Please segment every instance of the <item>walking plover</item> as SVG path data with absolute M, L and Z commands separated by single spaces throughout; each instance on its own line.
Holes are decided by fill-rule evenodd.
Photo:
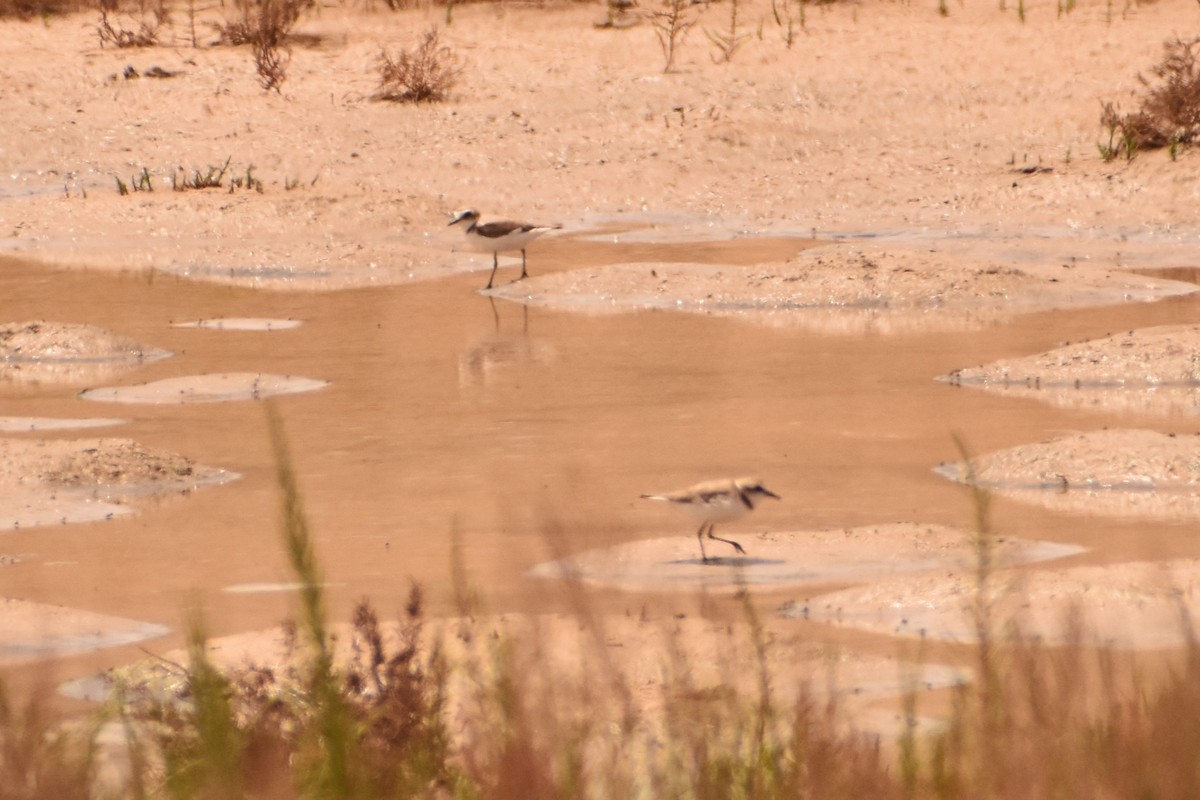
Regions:
M 561 228 L 561 225 L 543 226 L 520 222 L 504 220 L 479 224 L 480 213 L 473 209 L 464 209 L 454 214 L 449 226 L 464 222 L 468 223 L 464 232 L 469 245 L 476 250 L 493 253 L 493 270 L 485 289 L 491 289 L 498 264 L 498 253 L 520 250 L 522 258 L 522 272 L 518 280 L 527 277 L 526 262 L 526 247 L 533 240 L 549 231 Z
M 699 483 L 686 489 L 660 495 L 642 494 L 641 498 L 665 501 L 701 520 L 697 535 L 701 547 L 702 559 L 707 564 L 710 560 L 704 549 L 704 537 L 732 545 L 738 553 L 745 554 L 745 550 L 737 542 L 715 536 L 713 530 L 716 521 L 727 521 L 740 518 L 754 509 L 756 503 L 764 497 L 780 499 L 778 495 L 765 488 L 759 480 L 751 478 L 721 479 Z

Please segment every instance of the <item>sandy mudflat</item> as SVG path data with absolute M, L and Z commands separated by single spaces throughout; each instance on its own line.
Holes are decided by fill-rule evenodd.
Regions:
M 336 286 L 400 282 L 490 266 L 490 257 L 451 252 L 460 235 L 444 225 L 453 209 L 476 205 L 483 213 L 565 224 L 565 237 L 608 225 L 633 229 L 655 226 L 657 238 L 706 239 L 763 235 L 871 236 L 879 246 L 898 245 L 1046 266 L 1187 265 L 1198 240 L 1195 224 L 1182 210 L 1200 199 L 1192 151 L 1171 163 L 1163 153 L 1105 164 L 1098 156 L 1100 102 L 1112 99 L 1128 109 L 1139 82 L 1193 9 L 1181 0 L 1119 8 L 1086 1 L 1061 17 L 1053 3 L 1026 3 L 1026 22 L 994 6 L 964 4 L 942 19 L 933 6 L 834 4 L 806 14 L 804 29 L 789 49 L 766 3 L 742 4 L 742 16 L 763 32 L 729 64 L 715 64 L 706 36 L 688 38 L 673 73 L 664 75 L 652 28 L 596 29 L 597 6 L 462 6 L 447 28 L 440 10 L 377 14 L 326 6 L 300 23 L 313 44 L 296 47 L 282 94 L 261 92 L 246 49 L 192 46 L 184 25 L 167 32 L 164 48 L 100 49 L 89 14 L 35 24 L 8 21 L 0 48 L 0 115 L 31 122 L 6 141 L 0 193 L 8 221 L 0 249 L 64 263 L 160 270 L 252 285 Z M 446 104 L 412 107 L 372 101 L 379 48 L 409 46 L 434 23 L 464 66 L 463 79 Z M 251 171 L 264 190 L 170 192 L 171 176 L 226 163 L 232 177 Z M 127 182 L 148 169 L 155 190 L 119 195 L 116 178 Z M 121 78 L 127 66 L 177 71 L 169 80 Z M 570 253 L 543 240 L 534 273 Z M 728 9 L 705 9 L 700 27 L 718 26 Z M 196 25 L 205 46 L 216 38 L 203 17 Z
M 1070 343 L 1043 353 L 997 361 L 986 365 L 957 369 L 941 378 L 953 384 L 976 387 L 1014 397 L 1033 398 L 1067 408 L 1091 408 L 1192 416 L 1200 412 L 1200 325 L 1173 325 L 1125 331 L 1103 338 Z
M 1014 634 L 1054 645 L 1073 643 L 1131 649 L 1154 649 L 1184 646 L 1197 635 L 1181 608 L 1194 608 L 1200 588 L 1200 563 L 1193 559 L 1161 562 L 1140 562 L 1019 572 L 1001 571 L 991 576 L 988 590 L 979 596 L 976 576 L 968 572 L 923 576 L 915 580 L 881 582 L 864 587 L 845 590 L 789 606 L 787 615 L 907 638 L 929 638 L 965 643 L 977 642 L 977 602 L 982 596 L 988 605 L 992 633 L 1002 639 Z
M 948 18 L 930 4 L 852 3 L 806 6 L 805 25 L 789 48 L 765 0 L 738 5 L 757 35 L 729 64 L 716 64 L 703 29 L 721 26 L 729 4 L 709 4 L 667 75 L 651 27 L 597 29 L 598 5 L 460 5 L 446 27 L 442 8 L 394 13 L 322 6 L 304 18 L 282 93 L 261 91 L 246 49 L 211 47 L 211 18 L 199 19 L 200 47 L 178 22 L 157 49 L 99 48 L 92 14 L 30 22 L 0 21 L 0 119 L 21 120 L 0 143 L 0 252 L 53 265 L 135 272 L 145 284 L 165 274 L 241 286 L 311 291 L 410 284 L 479 272 L 455 302 L 476 301 L 492 258 L 467 251 L 447 215 L 458 208 L 564 226 L 529 248 L 530 280 L 512 285 L 514 257 L 502 256 L 497 298 L 580 310 L 664 308 L 751 317 L 772 325 L 851 334 L 976 331 L 1035 310 L 1141 302 L 1194 288 L 1127 270 L 1194 266 L 1200 247 L 1200 152 L 1146 153 L 1130 163 L 1099 158 L 1101 102 L 1114 99 L 1127 109 L 1166 41 L 1197 19 L 1191 0 L 1123 6 L 1088 0 L 1064 15 L 1049 1 L 1024 3 L 1025 19 L 995 3 L 951 4 Z M 1143 431 L 1120 441 L 1060 438 L 993 480 L 1038 483 L 1020 490 L 1048 503 L 1075 497 L 1087 513 L 1125 513 L 1101 502 L 1119 495 L 1124 505 L 1166 495 L 1193 514 L 1196 485 L 1172 454 L 1193 439 Z M 54 445 L 24 436 L 4 441 L 0 524 L 60 524 L 62 496 L 82 487 L 100 518 L 127 508 L 103 497 L 110 482 L 126 493 L 138 479 L 173 489 L 193 464 L 185 456 L 141 449 L 130 440 L 103 440 L 67 454 L 59 467 L 38 466 Z M 474 409 L 416 427 L 463 435 L 414 449 L 422 474 L 396 474 L 394 507 L 345 496 L 323 499 L 347 510 L 345 550 L 362 563 L 380 560 L 356 535 L 382 520 L 426 549 L 430 533 L 399 528 L 410 517 L 440 523 L 451 514 L 422 507 L 457 491 L 426 476 L 439 470 L 463 485 L 491 473 L 516 476 L 536 459 L 483 462 L 481 441 L 534 427 L 523 406 L 501 425 L 472 425 Z M 433 23 L 464 66 L 463 80 L 444 104 L 413 107 L 372 102 L 379 48 L 409 47 Z M 504 369 L 549 392 L 525 366 L 568 371 L 582 360 L 569 343 L 511 335 L 417 365 L 469 389 L 505 390 Z M 394 391 L 351 408 L 372 413 L 329 431 L 310 418 L 330 461 L 328 491 L 354 491 L 377 480 L 376 447 L 396 467 L 397 437 L 346 442 L 344 430 L 372 430 L 399 405 Z M 21 350 L 1 364 L 3 382 L 116 384 L 119 371 L 82 372 L 78 359 L 50 364 Z M 171 177 L 227 163 L 231 175 L 256 177 L 263 189 L 171 191 Z M 913 600 L 960 591 L 919 573 L 859 591 Z M 596 408 L 555 408 L 555 458 Z M 853 427 L 890 411 L 886 404 L 845 417 L 839 452 L 878 432 Z M 439 329 L 381 333 L 430 350 L 455 335 Z M 198 303 L 172 319 L 285 313 L 274 309 L 228 311 Z M 701 649 L 723 647 L 706 622 L 690 622 L 680 632 Z M 958 624 L 959 605 L 930 605 L 927 629 Z M 570 441 L 593 457 L 621 423 Z M 637 622 L 613 624 L 627 654 L 642 646 Z M 619 475 L 632 446 L 588 473 Z M 749 423 L 729 441 L 770 449 Z M 884 538 L 880 558 L 907 555 L 903 537 Z M 513 438 L 503 457 L 534 451 L 542 440 Z M 169 79 L 125 78 L 127 67 L 146 75 L 155 65 L 177 74 Z M 150 177 L 154 191 L 117 192 L 138 174 Z M 1118 593 L 1139 577 L 1105 566 Z M 1168 347 L 1149 368 L 1179 375 Z M 798 447 L 774 462 L 781 472 L 809 455 Z M 165 385 L 121 375 L 121 388 Z M 437 460 L 455 446 L 467 454 L 461 463 Z M 432 414 L 448 402 L 445 394 L 418 408 Z M 670 539 L 685 560 L 695 540 Z M 429 378 L 416 373 L 394 383 L 407 388 Z M 462 504 L 483 507 L 495 498 L 475 494 Z M 839 494 L 833 509 L 865 503 Z M 499 300 L 485 323 L 500 330 Z M 421 566 L 449 560 L 429 549 Z M 731 418 L 724 406 L 698 420 Z
M 896 523 L 841 530 L 777 532 L 738 537 L 748 553 L 740 557 L 722 543 L 709 542 L 710 562 L 702 562 L 695 537 L 644 540 L 613 548 L 588 552 L 536 566 L 530 573 L 539 578 L 572 580 L 635 591 L 695 590 L 698 586 L 713 590 L 735 591 L 745 587 L 775 589 L 809 585 L 864 582 L 892 575 L 966 568 L 976 558 L 971 534 L 945 526 Z M 1083 548 L 1046 542 L 1007 539 L 997 546 L 997 563 L 1010 565 L 1058 558 L 1078 553 Z
M 997 324 L 1015 315 L 1040 310 L 1151 300 L 1195 292 L 1195 285 L 1107 270 L 1075 270 L 1069 265 L 1026 265 L 1022 267 L 901 247 L 863 247 L 855 245 L 832 245 L 812 248 L 785 262 L 761 263 L 749 268 L 737 265 L 630 263 L 558 273 L 504 285 L 493 291 L 494 296 L 585 313 L 608 313 L 647 309 L 666 309 L 735 317 L 772 325 L 801 327 L 826 332 L 861 333 L 865 331 L 958 330 Z
M 32 439 L 0 438 L 0 528 L 17 528 L 103 520 L 131 512 L 140 496 L 187 492 L 202 486 L 222 483 L 236 478 L 237 474 L 197 464 L 184 456 L 147 447 L 128 439 Z
M 972 458 L 970 473 L 962 462 L 939 466 L 939 472 L 957 480 L 970 479 L 1003 494 L 1054 509 L 1083 511 L 1088 513 L 1166 519 L 1189 519 L 1200 516 L 1200 433 L 1184 436 L 1145 430 L 1114 429 L 1093 431 L 1022 445 Z

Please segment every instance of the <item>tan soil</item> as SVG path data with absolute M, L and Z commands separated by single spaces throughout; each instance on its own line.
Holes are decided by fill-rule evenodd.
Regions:
M 93 326 L 44 321 L 0 323 L 0 361 L 138 361 L 163 357 L 170 354 L 165 351 L 145 346 Z
M 144 345 L 95 326 L 40 320 L 39 321 L 0 323 L 0 383 L 33 385 L 42 384 L 59 384 L 76 385 L 92 381 L 109 379 L 142 363 L 171 356 L 169 351 Z
M 50 442 L 36 448 L 38 457 L 33 463 L 25 462 L 20 465 L 24 473 L 35 481 L 54 486 L 78 487 L 85 486 L 114 486 L 190 482 L 199 478 L 195 465 L 187 458 L 174 454 L 150 451 L 131 440 L 110 439 L 91 442 Z M 9 442 L 0 442 L 0 458 L 12 465 L 17 459 L 8 450 Z M 24 453 L 28 447 L 18 442 L 15 449 Z
M 1200 384 L 1200 325 L 1158 327 L 1129 331 L 1104 338 L 1068 344 L 1045 353 L 1019 358 L 1003 359 L 984 366 L 956 370 L 945 377 L 953 383 L 993 385 L 1020 384 L 1045 387 L 1093 385 L 1154 386 L 1184 384 L 1190 387 Z
M 1101 100 L 1130 104 L 1139 80 L 1196 7 L 1188 0 L 1166 0 L 1120 8 L 1095 0 L 1059 16 L 1054 2 L 1025 2 L 1026 21 L 992 3 L 952 4 L 945 19 L 930 5 L 836 3 L 808 9 L 806 28 L 792 48 L 784 46 L 765 0 L 739 4 L 745 20 L 763 23 L 763 33 L 727 64 L 714 64 L 704 37 L 692 34 L 673 74 L 663 75 L 652 29 L 597 30 L 597 6 L 460 5 L 442 35 L 467 68 L 449 103 L 419 108 L 372 102 L 378 49 L 412 45 L 443 9 L 392 13 L 321 7 L 302 22 L 311 45 L 297 46 L 282 94 L 261 92 L 246 49 L 190 46 L 181 25 L 165 47 L 129 51 L 98 48 L 91 15 L 24 23 L 0 20 L 0 118 L 21 121 L 0 144 L 0 250 L 61 265 L 150 271 L 120 289 L 132 298 L 160 272 L 252 287 L 307 289 L 386 286 L 491 269 L 491 258 L 466 252 L 446 216 L 459 207 L 565 226 L 529 249 L 531 280 L 496 293 L 519 300 L 560 282 L 617 302 L 676 307 L 722 295 L 730 306 L 775 303 L 769 321 L 802 326 L 819 313 L 821 331 L 916 333 L 1010 323 L 1014 297 L 1025 309 L 1146 295 L 1151 280 L 1110 274 L 1114 268 L 1194 266 L 1200 233 L 1190 212 L 1200 199 L 1196 151 L 1104 163 L 1097 154 Z M 339 324 L 307 325 L 309 352 L 345 383 L 379 393 L 330 406 L 332 391 L 311 395 L 293 434 L 310 473 L 314 515 L 335 542 L 325 557 L 358 580 L 348 591 L 393 591 L 399 573 L 444 574 L 446 520 L 464 516 L 477 564 L 506 564 L 537 503 L 565 502 L 604 543 L 659 531 L 614 507 L 643 483 L 762 460 L 811 491 L 809 506 L 786 513 L 852 516 L 875 504 L 906 509 L 947 498 L 905 474 L 907 483 L 848 484 L 839 471 L 884 440 L 929 457 L 927 422 L 888 396 L 870 409 L 849 402 L 875 378 L 838 388 L 837 407 L 759 401 L 758 375 L 738 371 L 749 344 L 799 358 L 850 352 L 849 345 L 818 342 L 800 354 L 789 341 L 703 330 L 692 319 L 635 330 L 683 343 L 656 363 L 708 373 L 713 364 L 690 361 L 694 337 L 731 342 L 713 375 L 745 386 L 702 407 L 693 384 L 657 376 L 665 397 L 615 393 L 586 407 L 554 405 L 564 385 L 586 397 L 595 346 L 584 349 L 573 336 L 622 339 L 616 326 L 569 334 L 551 314 L 499 337 L 503 308 L 480 322 L 465 282 L 419 295 L 443 314 L 419 331 L 374 315 L 375 297 L 330 295 L 311 310 Z M 178 517 L 168 520 L 200 540 L 190 561 L 173 551 L 151 569 L 129 570 L 130 596 L 98 599 L 63 583 L 37 586 L 85 602 L 128 602 L 162 613 L 162 582 L 203 581 L 208 589 L 279 570 L 266 549 L 239 551 L 238 564 L 209 563 L 214 526 L 236 538 L 261 520 L 238 505 L 227 527 Z M 231 431 L 223 439 L 147 408 L 144 424 L 156 434 L 271 469 L 232 414 L 210 425 Z M 375 385 L 327 353 L 348 344 L 339 327 L 399 361 L 413 348 L 436 353 Z M 226 163 L 235 175 L 254 169 L 264 191 L 168 191 L 171 175 Z M 470 402 L 444 412 L 450 392 L 431 376 L 454 357 Z M 794 258 L 810 236 L 821 241 L 871 239 L 872 267 L 848 245 Z M 207 293 L 171 319 L 195 319 L 217 303 L 255 305 L 240 295 Z M 115 185 L 146 168 L 156 189 L 120 197 Z M 476 520 L 468 514 L 495 502 L 489 479 L 515 508 Z M 538 451 L 539 415 L 557 423 L 554 452 Z M 121 78 L 129 64 L 142 74 L 155 64 L 180 74 L 167 80 Z M 715 3 L 700 12 L 700 28 L 719 26 L 729 6 Z M 124 312 L 123 325 L 157 324 L 157 308 Z M 410 403 L 428 419 L 410 427 L 389 403 Z M 1137 586 L 1139 572 L 1105 567 L 1118 585 Z M 406 552 L 403 565 L 383 559 L 393 534 Z M 237 626 L 275 611 L 237 606 Z M 880 317 L 880 302 L 908 308 L 903 318 Z M 382 294 L 404 323 L 406 297 Z M 128 533 L 125 554 L 155 543 Z M 409 386 L 427 381 L 442 393 L 418 397 Z M 241 498 L 250 511 L 261 511 L 263 491 Z M 613 627 L 636 644 L 636 620 Z M 505 416 L 484 423 L 472 403 Z M 905 582 L 916 595 L 931 577 Z M 641 374 L 617 373 L 640 390 Z M 719 647 L 690 628 L 700 647 Z M 117 314 L 92 305 L 78 314 Z M 354 323 L 382 319 L 370 333 Z
M 1191 559 L 1014 572 L 1005 570 L 992 575 L 985 596 L 990 602 L 991 632 L 1001 641 L 1014 634 L 1035 639 L 1051 645 L 1078 643 L 1129 649 L 1179 648 L 1193 642 L 1197 631 L 1189 630 L 1181 608 L 1193 608 L 1200 597 L 1200 562 Z M 975 614 L 978 582 L 975 574 L 960 572 L 952 574 L 922 576 L 913 580 L 890 580 L 829 594 L 788 608 L 789 615 L 896 636 L 938 639 L 970 644 L 978 641 Z
M 1101 514 L 1174 519 L 1200 517 L 1200 433 L 1184 436 L 1169 435 L 1147 430 L 1100 430 L 1019 446 L 973 458 L 971 468 L 974 480 L 1003 494 L 1058 510 L 1075 510 Z M 961 462 L 944 465 L 939 469 L 955 479 L 966 479 L 969 474 Z
M 632 263 L 556 273 L 502 286 L 492 292 L 495 296 L 567 310 L 600 313 L 652 308 L 731 316 L 770 324 L 806 327 L 826 332 L 970 329 L 998 323 L 1017 314 L 1039 310 L 1153 299 L 1196 291 L 1194 285 L 1110 271 L 1080 271 L 1069 265 L 1028 265 L 1018 268 L 999 263 L 914 250 L 842 246 L 815 247 L 783 263 L 760 263 L 751 268 L 697 264 Z
M 443 275 L 468 267 L 470 256 L 448 251 L 460 238 L 445 227 L 448 212 L 471 204 L 488 213 L 566 224 L 568 234 L 612 221 L 629 228 L 653 223 L 691 238 L 724 238 L 736 232 L 808 235 L 869 234 L 956 252 L 975 249 L 1015 263 L 1189 264 L 1197 233 L 1177 212 L 1200 199 L 1191 152 L 1104 163 L 1098 156 L 1100 101 L 1113 98 L 1125 105 L 1189 8 L 1183 0 L 1119 9 L 1088 2 L 1059 17 L 1053 3 L 1027 4 L 1025 23 L 995 6 L 962 6 L 943 19 L 929 7 L 836 4 L 807 15 L 805 31 L 789 50 L 763 1 L 740 8 L 749 26 L 762 19 L 763 35 L 727 65 L 713 64 L 705 38 L 694 35 L 682 48 L 676 72 L 663 76 L 656 37 L 647 24 L 623 30 L 595 30 L 596 6 L 517 8 L 492 4 L 459 7 L 441 36 L 466 67 L 449 103 L 416 107 L 373 102 L 379 49 L 413 46 L 424 27 L 443 22 L 441 10 L 383 14 L 324 7 L 300 25 L 314 44 L 296 49 L 282 94 L 261 91 L 245 48 L 191 47 L 182 24 L 166 34 L 170 46 L 145 50 L 100 49 L 90 15 L 35 24 L 6 21 L 0 48 L 0 116 L 30 123 L 4 144 L 7 249 L 63 263 L 159 269 L 249 285 L 367 285 Z M 171 192 L 169 178 L 226 162 L 233 176 L 253 167 L 265 190 Z M 147 167 L 156 191 L 118 195 L 116 177 L 128 182 Z M 154 64 L 180 74 L 168 80 L 122 79 L 130 64 L 141 73 Z M 570 248 L 542 241 L 541 269 Z M 218 13 L 211 11 L 195 23 L 206 45 Z M 701 28 L 722 23 L 725 8 L 704 10 Z
M 1168 415 L 1194 415 L 1200 412 L 1200 325 L 1176 325 L 1133 330 L 1103 338 L 1069 344 L 1041 354 L 995 361 L 986 365 L 955 370 L 942 378 L 953 384 L 973 386 L 1015 397 L 1032 398 L 1064 407 L 1146 412 Z
M 129 512 L 127 505 L 146 495 L 186 492 L 201 486 L 229 481 L 238 476 L 226 471 L 202 466 L 183 456 L 147 447 L 128 439 L 36 440 L 0 438 L 0 509 L 0 528 L 16 528 L 104 519 Z

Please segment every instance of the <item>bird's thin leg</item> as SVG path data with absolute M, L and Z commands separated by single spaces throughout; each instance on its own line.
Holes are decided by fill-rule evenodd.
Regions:
M 706 554 L 704 546 L 704 535 L 707 524 L 708 525 L 707 521 L 702 523 L 697 533 L 697 537 L 699 542 L 702 555 L 702 562 L 706 564 L 709 560 Z
M 739 553 L 745 555 L 746 552 L 739 543 L 735 542 L 735 541 L 715 536 L 713 532 L 713 525 L 709 525 L 708 538 L 729 544 Z
M 495 251 L 493 254 L 494 261 L 493 270 L 490 277 L 489 276 L 489 281 L 485 289 L 491 289 L 493 285 L 493 281 L 498 267 L 498 256 Z
M 523 279 L 527 277 L 526 264 L 526 253 L 525 249 L 521 249 L 522 257 L 522 271 L 520 276 L 517 280 Z

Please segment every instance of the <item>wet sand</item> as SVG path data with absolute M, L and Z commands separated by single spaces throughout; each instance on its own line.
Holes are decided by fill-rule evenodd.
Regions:
M 400 42 L 433 17 L 327 9 L 304 24 L 322 38 L 297 56 L 285 94 L 262 95 L 240 50 L 180 47 L 128 52 L 98 49 L 83 18 L 14 26 L 0 42 L 1 114 L 39 122 L 7 146 L 13 166 L 0 184 L 5 225 L 0 277 L 6 320 L 86 324 L 173 357 L 113 365 L 59 364 L 0 375 L 0 417 L 35 421 L 16 441 L 82 436 L 39 420 L 119 419 L 112 435 L 242 476 L 239 481 L 155 499 L 103 522 L 12 530 L 0 534 L 4 596 L 171 627 L 168 636 L 53 661 L 65 679 L 178 646 L 184 607 L 201 604 L 214 636 L 270 628 L 294 607 L 278 532 L 279 500 L 261 397 L 210 403 L 84 402 L 81 390 L 152 385 L 186 376 L 303 376 L 320 389 L 273 398 L 280 410 L 336 619 L 365 595 L 385 614 L 403 606 L 412 579 L 425 585 L 433 614 L 457 614 L 451 568 L 457 557 L 493 612 L 569 613 L 574 589 L 528 576 L 533 566 L 566 556 L 669 538 L 694 546 L 693 523 L 646 509 L 638 494 L 725 475 L 758 474 L 785 499 L 731 526 L 748 543 L 778 532 L 876 528 L 887 553 L 889 525 L 969 526 L 969 492 L 932 470 L 958 457 L 954 434 L 980 455 L 1112 426 L 1192 436 L 1194 417 L 1133 402 L 1061 405 L 934 380 L 939 375 L 1147 327 L 1196 324 L 1196 295 L 1148 301 L 1141 289 L 1159 279 L 1194 279 L 1197 230 L 1181 211 L 1195 205 L 1194 152 L 1105 164 L 1095 154 L 1099 100 L 1131 91 L 1177 25 L 1182 0 L 1164 0 L 1106 19 L 1103 4 L 1083 5 L 1063 19 L 1033 3 L 1027 25 L 993 8 L 955 8 L 947 20 L 913 7 L 822 6 L 795 50 L 763 39 L 732 64 L 717 68 L 695 36 L 676 75 L 661 76 L 645 56 L 657 53 L 650 30 L 594 32 L 594 8 L 461 7 L 446 36 L 471 59 L 472 77 L 445 106 L 404 109 L 369 102 L 369 64 L 385 34 Z M 1054 509 L 997 496 L 992 511 L 1001 534 L 1085 549 L 1032 572 L 1098 567 L 1117 585 L 1142 580 L 1129 563 L 1200 557 L 1195 519 L 1147 519 L 1135 507 Z M 954 269 L 969 265 L 990 305 L 981 311 L 922 301 L 899 316 L 870 290 L 831 295 L 822 307 L 780 295 L 780 286 L 814 289 L 813 244 L 841 251 L 881 249 L 897 286 L 922 273 L 943 297 L 961 290 Z M 565 226 L 530 249 L 530 281 L 510 286 L 515 259 L 505 257 L 494 297 L 480 294 L 491 259 L 466 252 L 445 214 L 467 204 Z M 822 583 L 755 589 L 774 632 L 894 657 L 889 632 L 774 615 L 856 582 L 842 575 Z M 592 587 L 586 597 L 600 615 L 737 617 L 739 606 L 727 596 Z M 635 274 L 639 281 L 670 279 L 665 304 L 619 303 L 615 315 L 582 314 L 528 298 Z M 171 171 L 223 161 L 234 146 L 237 171 L 255 163 L 265 192 L 167 192 Z M 1064 300 L 1010 296 L 1017 272 L 1061 282 Z M 123 66 L 154 61 L 185 71 L 175 82 L 123 81 Z M 117 196 L 113 177 L 151 168 L 161 191 Z M 777 307 L 756 317 L 744 287 L 696 280 L 753 277 Z M 1086 295 L 1114 276 L 1122 288 L 1082 308 L 1068 303 L 1073 275 Z M 824 276 L 862 280 L 876 272 L 846 257 Z M 726 308 L 665 309 L 729 291 Z M 8 670 L 21 677 L 45 671 L 27 661 Z M 288 321 L 269 330 L 245 320 Z
M 277 398 L 336 616 L 366 595 L 385 613 L 402 607 L 411 579 L 425 585 L 434 613 L 453 613 L 452 554 L 457 546 L 470 579 L 495 612 L 569 611 L 567 587 L 526 576 L 531 567 L 559 555 L 667 536 L 695 544 L 691 523 L 647 508 L 637 495 L 707 475 L 759 473 L 785 498 L 732 527 L 751 541 L 755 532 L 912 522 L 963 526 L 971 512 L 965 490 L 932 472 L 932 465 L 955 458 L 954 432 L 981 453 L 1067 431 L 1139 420 L 1003 398 L 934 380 L 958 364 L 1048 348 L 1058 341 L 1124 328 L 1181 323 L 1197 314 L 1195 298 L 1021 316 L 1008 325 L 948 336 L 940 333 L 849 338 L 770 328 L 730 319 L 649 312 L 608 317 L 580 316 L 493 300 L 475 293 L 475 276 L 403 287 L 318 294 L 252 291 L 159 277 L 48 271 L 43 266 L 8 262 L 0 280 L 15 316 L 81 318 L 177 353 L 123 376 L 128 384 L 208 371 L 272 369 L 329 380 L 323 391 Z M 226 592 L 232 586 L 289 581 L 278 534 L 279 500 L 261 404 L 247 402 L 185 405 L 93 404 L 100 417 L 124 416 L 121 435 L 241 474 L 243 479 L 97 524 L 14 531 L 4 534 L 4 551 L 22 558 L 1 568 L 12 596 L 162 624 L 177 631 L 183 607 L 199 598 L 215 635 L 272 627 L 294 607 L 288 592 Z M 997 499 L 994 522 L 1002 532 L 1088 548 L 1069 563 L 1117 565 L 1124 561 L 1200 557 L 1191 524 L 1060 513 Z M 69 387 L 18 385 L 6 389 L 5 414 L 76 417 L 93 407 Z M 692 597 L 597 589 L 588 595 L 602 614 L 647 608 L 698 613 Z M 177 328 L 173 321 L 217 314 L 303 319 L 293 331 L 250 332 Z M 138 656 L 140 649 L 121 647 L 58 662 L 65 678 Z M 823 626 L 786 619 L 814 636 L 871 649 L 882 645 Z M 819 585 L 801 591 L 756 589 L 764 609 L 821 594 Z M 180 644 L 178 632 L 152 642 L 154 651 Z M 1160 430 L 1190 432 L 1190 425 L 1154 420 Z

